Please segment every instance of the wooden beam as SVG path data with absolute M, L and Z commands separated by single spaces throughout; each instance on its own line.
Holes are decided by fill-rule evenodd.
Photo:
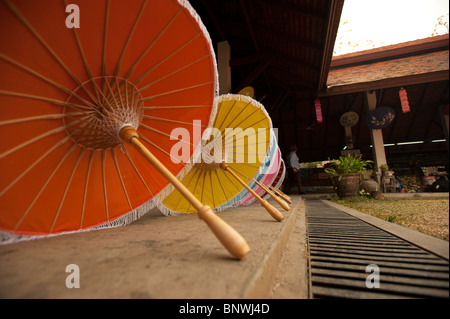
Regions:
M 208 13 L 208 14 L 212 21 L 220 36 L 222 41 L 223 41 L 227 40 L 227 36 L 222 27 L 222 25 L 218 20 L 214 12 L 209 4 L 209 0 L 202 0 L 202 4 L 206 9 Z
M 252 24 L 250 20 L 244 0 L 240 0 L 240 4 L 243 14 L 244 12 L 244 17 L 246 22 L 247 28 L 249 31 L 253 44 L 257 54 L 261 53 L 260 52 L 257 40 L 256 39 L 255 34 L 253 29 Z
M 237 87 L 236 90 L 238 92 L 245 87 L 250 85 L 270 64 L 272 61 L 272 59 L 267 59 L 259 64 Z
M 444 71 L 439 71 L 422 74 L 405 76 L 374 81 L 361 83 L 357 83 L 346 85 L 329 87 L 326 91 L 319 92 L 319 96 L 325 96 L 345 94 L 357 92 L 371 91 L 386 88 L 397 87 L 433 82 L 449 80 L 449 74 L 448 70 Z
M 332 61 L 334 45 L 336 38 L 338 29 L 343 6 L 345 0 L 331 0 L 330 6 L 328 16 L 329 16 L 328 21 L 327 28 L 325 36 L 324 47 L 322 52 L 321 67 L 319 75 L 319 79 L 318 83 L 317 92 L 320 92 L 326 89 L 326 84 L 330 67 Z
M 346 67 L 383 61 L 402 58 L 405 57 L 449 49 L 449 36 L 447 33 L 446 35 L 408 42 L 359 52 L 333 57 L 330 67 L 332 70 L 340 67 Z
M 310 9 L 297 4 L 293 5 L 288 3 L 277 0 L 254 0 L 262 6 L 264 5 L 267 6 L 271 6 L 274 10 L 276 9 L 293 12 L 296 14 L 315 19 L 320 20 L 321 22 L 327 19 L 327 17 L 322 11 Z

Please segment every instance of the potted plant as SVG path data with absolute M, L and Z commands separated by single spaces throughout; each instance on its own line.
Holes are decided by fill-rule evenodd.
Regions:
M 392 176 L 394 175 L 394 171 L 389 169 L 389 166 L 386 164 L 382 164 L 380 167 L 384 176 Z
M 337 159 L 330 160 L 330 162 L 324 170 L 329 175 L 331 179 L 337 195 L 341 198 L 357 196 L 359 191 L 363 173 L 368 166 L 370 166 L 373 161 L 367 160 L 363 160 L 360 156 L 348 154 L 346 157 L 341 156 Z

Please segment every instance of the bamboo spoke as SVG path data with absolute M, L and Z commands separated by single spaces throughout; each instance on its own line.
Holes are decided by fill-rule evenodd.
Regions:
M 4 189 L 0 192 L 0 197 L 2 196 L 13 186 L 21 179 L 31 170 L 41 161 L 46 157 L 54 150 L 65 143 L 71 138 L 69 137 L 68 136 L 56 143 L 43 154 L 28 167 L 18 176 Z
M 194 108 L 211 108 L 211 105 L 182 105 L 178 106 L 145 106 L 141 108 L 144 110 L 158 110 L 171 109 L 175 109 Z
M 165 92 L 163 93 L 157 94 L 143 98 L 142 101 L 146 101 L 159 97 L 167 95 L 169 95 L 185 91 L 208 85 L 215 83 L 212 81 L 208 82 L 207 82 L 191 86 L 174 90 Z M 140 90 L 137 91 L 140 92 Z
M 106 182 L 105 161 L 106 163 L 106 151 L 104 148 L 102 151 L 102 184 L 104 199 L 105 208 L 106 216 L 106 220 L 109 220 L 109 211 L 107 195 Z
M 84 191 L 82 205 L 82 209 L 80 219 L 80 224 L 79 229 L 82 229 L 83 227 L 84 216 L 85 212 L 87 195 L 91 169 L 95 152 L 94 150 L 91 150 L 91 155 L 89 159 L 88 166 L 86 174 L 86 177 L 84 185 Z
M 188 122 L 173 120 L 153 116 L 143 115 L 143 118 L 154 120 L 167 122 L 181 124 L 193 126 L 205 127 L 208 126 L 203 124 L 199 125 L 195 124 L 192 122 L 193 123 Z
M 72 169 L 70 176 L 65 188 L 57 210 L 50 228 L 49 233 L 52 233 L 57 220 L 59 217 L 62 207 L 63 204 L 67 195 L 69 187 L 70 186 L 77 167 L 78 167 L 79 163 L 81 160 L 84 154 L 86 149 L 82 147 L 82 149 L 73 168 Z
M 121 184 L 123 191 L 128 203 L 131 212 L 132 209 L 133 210 L 131 202 L 123 180 L 119 165 L 117 159 L 116 155 L 115 150 L 114 148 L 111 148 L 112 155 L 114 160 L 114 162 L 118 175 L 120 179 Z
M 155 197 L 154 196 L 152 192 L 145 181 L 142 175 L 139 171 L 135 164 L 131 158 L 126 148 L 124 148 L 124 152 L 131 165 L 132 165 L 135 171 L 146 188 L 149 193 L 151 197 Z
M 162 36 L 165 32 L 171 25 L 181 12 L 183 8 L 181 7 L 171 19 L 159 33 L 146 49 L 136 61 L 130 69 L 124 78 L 128 80 L 134 71 L 134 70 L 141 61 L 148 53 L 154 45 Z
M 187 64 L 164 76 L 160 77 L 156 80 L 152 82 L 141 88 L 142 92 L 155 84 L 180 72 L 184 70 L 206 58 L 210 56 L 210 54 L 208 54 L 192 62 Z M 146 77 L 154 67 L 153 68 L 146 72 L 145 75 Z M 138 79 L 138 80 L 135 84 L 140 82 L 141 80 Z
M 75 76 L 56 53 L 53 50 L 37 31 L 34 28 L 31 24 L 21 13 L 9 0 L 4 0 L 5 3 L 9 8 L 17 17 L 23 24 L 35 37 L 42 45 L 53 57 L 61 66 L 66 71 L 68 75 L 70 75 L 75 82 L 80 86 L 82 85 L 81 81 Z M 82 87 L 86 94 L 88 94 L 93 101 L 95 101 L 95 99 L 87 89 L 82 86 Z
M 13 231 L 16 231 L 17 229 L 28 214 L 36 202 L 42 194 L 54 176 L 68 156 L 74 149 L 77 146 L 74 144 L 69 150 L 65 152 L 61 159 L 54 169 L 48 177 L 37 193 L 34 197 L 30 204 L 21 217 L 13 229 Z
M 284 220 L 284 217 L 278 210 L 265 200 L 264 200 L 252 189 L 241 179 L 237 175 L 234 171 L 234 170 L 229 168 L 231 167 L 225 163 L 221 163 L 221 169 L 233 176 L 239 183 L 247 189 L 247 191 L 251 193 L 261 204 L 272 217 L 278 221 L 280 221 Z
M 32 121 L 47 120 L 60 119 L 66 117 L 73 117 L 79 115 L 84 114 L 84 112 L 74 112 L 72 113 L 66 113 L 50 114 L 35 116 L 26 117 L 8 120 L 2 121 L 0 121 L 0 126 L 16 124 L 28 122 Z
M 158 67 L 162 64 L 167 61 L 171 58 L 177 53 L 179 52 L 193 41 L 203 33 L 201 32 L 200 32 L 193 36 L 193 37 L 180 47 L 176 49 L 176 50 L 169 54 L 163 59 L 154 65 L 150 68 L 137 79 L 134 83 L 137 84 L 139 83 L 152 72 Z M 185 67 L 174 72 L 175 73 L 176 73 L 187 67 L 186 65 Z M 143 90 L 147 89 L 150 85 L 148 85 L 141 89 Z M 155 82 L 157 82 L 163 79 L 159 79 Z M 167 77 L 166 75 L 164 78 Z
M 95 105 L 80 96 L 76 94 L 72 91 L 53 81 L 43 75 L 32 69 L 26 66 L 11 58 L 0 53 L 0 58 L 17 67 L 27 72 L 48 83 L 66 93 L 69 95 L 72 95 L 84 103 L 88 106 L 93 107 L 95 107 Z
M 91 110 L 91 108 L 87 107 L 88 106 L 73 103 L 69 103 L 65 101 L 62 101 L 46 97 L 33 95 L 17 92 L 8 91 L 0 90 L 0 94 L 6 95 L 23 98 L 33 99 L 51 103 L 56 105 L 69 106 L 76 110 L 84 109 Z M 86 111 L 81 111 L 84 112 Z
M 132 37 L 139 22 L 143 12 L 147 4 L 147 0 L 144 0 L 136 18 L 130 31 L 126 41 L 125 45 L 124 45 L 116 67 L 115 76 L 116 78 L 119 74 L 120 69 L 126 50 L 127 50 Z
M 168 134 L 153 128 L 141 123 L 141 127 L 145 128 L 152 131 L 167 137 L 171 138 L 171 135 Z M 172 140 L 176 140 L 195 147 L 195 145 L 194 145 L 190 142 L 184 141 L 186 140 L 181 139 L 177 138 L 179 139 L 174 139 Z
M 221 179 L 219 178 L 217 170 L 214 170 L 215 174 L 223 193 L 228 203 L 229 199 L 230 200 L 227 195 L 223 186 L 222 183 Z

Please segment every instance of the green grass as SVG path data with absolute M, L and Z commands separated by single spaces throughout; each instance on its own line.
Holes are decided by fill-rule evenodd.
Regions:
M 333 199 L 333 201 L 344 206 L 357 210 L 361 212 L 423 233 L 438 238 L 449 241 L 449 199 L 385 199 L 377 200 L 361 196 L 358 197 L 344 200 L 340 199 Z

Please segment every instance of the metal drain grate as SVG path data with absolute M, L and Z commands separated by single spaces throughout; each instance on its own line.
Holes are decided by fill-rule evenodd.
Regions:
M 434 255 L 397 237 L 317 200 L 306 200 L 307 231 L 310 260 L 310 294 L 312 298 L 433 298 L 449 298 L 449 262 Z M 379 286 L 374 285 L 379 280 Z

